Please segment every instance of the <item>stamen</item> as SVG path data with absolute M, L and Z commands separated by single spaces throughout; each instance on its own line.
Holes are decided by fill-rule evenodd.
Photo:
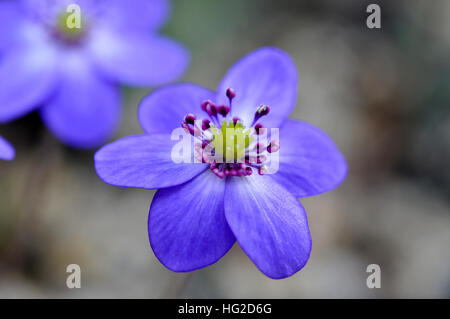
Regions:
M 195 123 L 196 117 L 194 114 L 190 113 L 186 115 L 184 119 L 185 122 L 192 125 Z
M 263 149 L 266 149 L 265 145 L 263 143 L 260 143 L 256 144 L 256 149 L 258 154 L 261 153 L 262 153 Z
M 235 97 L 236 96 L 236 92 L 232 88 L 228 88 L 226 92 L 226 94 L 229 100 L 229 105 L 230 111 L 228 112 L 231 112 L 232 106 L 232 101 Z
M 251 126 L 252 126 L 262 117 L 268 115 L 270 111 L 270 107 L 266 105 L 261 105 L 261 106 L 257 108 L 255 113 L 253 122 Z
M 229 87 L 226 91 L 226 94 L 230 101 L 235 98 L 236 94 L 234 89 L 230 88 Z
M 203 121 L 202 119 L 202 130 L 208 130 L 210 127 L 210 121 L 208 119 L 204 119 Z
M 190 124 L 186 122 L 188 121 L 184 121 L 181 123 L 181 127 L 189 134 L 193 136 L 198 137 L 203 136 L 203 134 L 202 130 L 197 127 L 194 121 L 194 124 Z M 188 120 L 191 121 L 191 118 L 190 120 L 188 116 Z
M 268 147 L 267 146 L 267 151 L 270 153 L 274 153 L 278 151 L 280 147 L 279 142 L 278 140 L 272 140 Z
M 220 114 L 224 117 L 226 117 L 229 112 L 230 112 L 230 108 L 228 106 L 224 105 L 220 105 L 217 109 L 218 113 Z
M 257 156 L 257 163 L 260 164 L 264 163 L 267 159 L 268 158 L 264 155 L 261 155 Z
M 267 166 L 263 164 L 268 160 L 265 152 L 273 153 L 279 151 L 279 140 L 272 140 L 269 144 L 253 142 L 256 139 L 254 134 L 261 135 L 267 131 L 262 124 L 256 123 L 260 118 L 269 114 L 270 110 L 269 106 L 265 105 L 259 106 L 256 110 L 254 120 L 251 126 L 245 127 L 243 121 L 238 117 L 232 117 L 231 121 L 227 116 L 231 115 L 231 103 L 236 95 L 235 91 L 229 87 L 226 93 L 230 102 L 230 106 L 224 105 L 217 105 L 209 99 L 202 102 L 201 108 L 211 118 L 198 120 L 195 114 L 189 113 L 185 116 L 181 126 L 190 134 L 200 139 L 201 137 L 201 143 L 195 143 L 194 156 L 200 162 L 209 164 L 210 171 L 222 179 L 229 176 L 234 177 L 248 176 L 252 175 L 254 171 L 263 176 L 268 170 Z M 218 115 L 222 115 L 223 119 L 219 120 Z
M 254 126 L 257 135 L 261 135 L 265 133 L 265 129 L 263 125 L 259 123 L 255 125 L 255 128 Z
M 205 111 L 211 116 L 216 117 L 217 113 L 217 109 L 215 104 L 211 102 L 209 103 L 207 103 L 205 107 Z
M 193 127 L 190 127 L 185 121 L 181 123 L 181 127 L 189 134 L 194 135 L 194 131 Z
M 269 106 L 265 105 L 261 105 L 261 106 L 257 108 L 255 115 L 258 116 L 264 116 L 268 114 L 269 114 L 270 110 Z
M 262 165 L 264 166 L 259 167 L 258 172 L 259 175 L 263 175 L 267 173 L 268 171 L 268 169 L 266 165 Z
M 212 101 L 208 100 L 206 100 L 202 102 L 201 105 L 201 109 L 206 112 L 206 105 L 210 103 L 212 103 Z
M 237 117 L 233 117 L 233 124 L 235 125 L 239 122 L 243 123 L 242 122 L 242 120 L 241 119 Z

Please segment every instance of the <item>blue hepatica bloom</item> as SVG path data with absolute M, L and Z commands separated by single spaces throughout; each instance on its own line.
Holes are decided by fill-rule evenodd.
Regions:
M 344 180 L 347 169 L 345 159 L 327 135 L 309 124 L 287 119 L 296 102 L 297 73 L 293 61 L 283 52 L 275 48 L 262 48 L 248 55 L 234 65 L 219 85 L 217 93 L 193 84 L 179 84 L 161 88 L 143 100 L 139 112 L 139 118 L 146 135 L 125 138 L 104 147 L 95 154 L 96 171 L 102 180 L 116 186 L 158 189 L 150 208 L 148 226 L 150 243 L 157 258 L 168 268 L 177 272 L 192 271 L 215 263 L 237 242 L 259 269 L 266 275 L 275 279 L 291 276 L 305 265 L 310 255 L 311 239 L 305 211 L 297 198 L 314 195 L 333 189 Z M 197 137 L 202 135 L 202 144 L 197 143 L 194 152 L 212 145 L 212 152 L 206 152 L 200 163 L 175 163 L 171 155 L 175 142 L 171 138 L 171 132 L 181 124 L 185 130 Z M 231 144 L 235 152 L 230 156 L 226 142 L 228 138 L 222 135 L 225 127 L 235 131 L 232 140 L 247 130 L 257 135 L 270 128 L 279 128 L 279 139 L 256 147 L 258 156 L 252 160 L 247 151 L 251 143 Z M 279 170 L 274 174 L 265 174 L 263 153 L 279 155 Z
M 183 46 L 166 37 L 157 35 L 156 31 L 166 20 L 169 8 L 166 0 L 28 0 L 9 1 L 0 0 L 0 122 L 8 122 L 39 108 L 42 119 L 53 134 L 65 143 L 74 147 L 85 148 L 95 147 L 104 142 L 114 133 L 120 118 L 120 104 L 119 83 L 137 86 L 154 86 L 174 80 L 181 76 L 188 64 L 188 53 Z
M 14 159 L 15 155 L 15 151 L 13 147 L 3 138 L 0 135 L 0 160 L 9 160 L 7 161 Z

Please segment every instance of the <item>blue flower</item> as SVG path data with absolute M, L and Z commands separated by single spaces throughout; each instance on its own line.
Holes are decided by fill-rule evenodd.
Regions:
M 150 208 L 148 226 L 150 243 L 157 258 L 168 268 L 177 272 L 192 271 L 215 263 L 237 242 L 249 257 L 264 274 L 275 279 L 291 276 L 305 265 L 310 255 L 311 241 L 306 212 L 297 198 L 316 195 L 334 188 L 345 179 L 347 167 L 344 157 L 326 134 L 317 128 L 303 122 L 287 119 L 296 103 L 297 74 L 295 65 L 288 55 L 276 48 L 262 48 L 248 55 L 234 65 L 219 85 L 217 92 L 192 84 L 171 85 L 158 90 L 143 100 L 139 112 L 140 123 L 146 134 L 122 139 L 99 150 L 95 156 L 96 171 L 103 181 L 116 186 L 158 189 Z M 174 163 L 172 153 L 178 142 L 171 139 L 171 134 L 181 123 L 182 128 L 197 137 L 202 136 L 202 142 L 195 145 L 195 153 L 200 163 Z M 272 140 L 269 144 L 252 146 L 258 156 L 249 156 L 252 140 L 270 128 L 279 128 L 279 140 Z M 248 143 L 231 144 L 235 155 L 230 155 L 226 143 L 227 139 L 224 128 L 232 129 L 234 139 L 250 131 Z M 265 156 L 279 155 L 279 170 L 274 174 L 266 174 Z M 210 152 L 198 152 L 205 149 L 210 145 Z
M 15 156 L 15 151 L 13 147 L 3 138 L 0 135 L 0 160 L 13 160 Z
M 92 148 L 104 143 L 115 131 L 121 115 L 119 83 L 135 86 L 154 86 L 174 80 L 181 76 L 188 64 L 188 53 L 183 46 L 166 37 L 157 35 L 156 31 L 166 20 L 169 8 L 166 0 L 21 0 L 0 2 L 0 123 L 8 122 L 39 108 L 42 119 L 53 134 L 68 145 L 81 148 Z M 68 10 L 70 4 L 76 4 L 80 10 L 80 29 L 66 23 L 74 18 Z

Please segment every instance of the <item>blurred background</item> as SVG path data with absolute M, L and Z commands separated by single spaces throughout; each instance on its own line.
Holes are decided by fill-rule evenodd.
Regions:
M 350 169 L 347 180 L 333 192 L 301 200 L 307 211 L 313 242 L 311 257 L 304 270 L 287 279 L 274 281 L 261 274 L 236 244 L 230 252 L 216 264 L 190 274 L 174 274 L 159 263 L 148 244 L 147 217 L 154 191 L 115 188 L 102 183 L 93 169 L 93 151 L 77 151 L 64 146 L 49 134 L 36 113 L 0 127 L 0 133 L 17 148 L 17 158 L 12 162 L 0 162 L 0 297 L 110 298 L 114 297 L 135 298 L 186 297 L 193 298 L 408 298 L 450 298 L 450 0 L 354 1 L 299 0 L 295 1 L 243 0 L 214 1 L 202 0 L 173 0 L 172 18 L 162 31 L 186 44 L 191 51 L 192 63 L 183 81 L 193 82 L 214 89 L 228 68 L 242 56 L 261 46 L 277 46 L 288 52 L 296 62 L 300 79 L 297 106 L 291 117 L 312 123 L 328 133 L 347 157 Z M 141 133 L 136 114 L 139 102 L 151 89 L 123 88 L 124 113 L 120 129 L 115 138 Z M 378 3 L 382 10 L 382 29 L 368 29 L 366 8 L 369 3 Z M 70 264 L 80 264 L 82 272 L 81 289 L 68 289 L 66 267 Z M 381 268 L 381 289 L 367 289 L 366 266 L 377 263 Z

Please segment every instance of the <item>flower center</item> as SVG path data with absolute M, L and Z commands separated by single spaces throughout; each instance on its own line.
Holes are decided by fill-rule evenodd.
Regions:
M 83 21 L 81 19 L 81 15 L 77 15 L 72 12 L 67 12 L 63 11 L 62 13 L 58 15 L 57 20 L 52 32 L 55 37 L 66 44 L 78 44 L 86 34 L 86 28 Z
M 267 167 L 265 163 L 268 157 L 268 153 L 273 153 L 279 151 L 279 140 L 272 140 L 268 145 L 259 141 L 259 137 L 266 133 L 266 129 L 258 121 L 263 117 L 269 114 L 270 108 L 266 105 L 262 105 L 256 108 L 254 119 L 252 123 L 249 127 L 245 127 L 242 121 L 237 117 L 232 117 L 232 101 L 236 95 L 233 89 L 227 89 L 226 93 L 229 100 L 229 105 L 216 105 L 211 101 L 204 101 L 201 105 L 201 109 L 209 116 L 204 119 L 197 119 L 196 115 L 190 113 L 185 116 L 181 126 L 190 134 L 196 138 L 195 149 L 195 157 L 199 162 L 208 163 L 212 172 L 216 175 L 221 178 L 228 176 L 247 176 L 252 174 L 255 169 L 261 175 L 267 173 Z
M 228 124 L 226 120 L 222 120 L 220 129 L 214 126 L 210 128 L 213 135 L 213 138 L 211 142 L 215 152 L 215 157 L 224 159 L 222 160 L 227 163 L 235 162 L 244 157 L 249 146 L 254 141 L 254 137 L 250 135 L 250 130 L 244 130 L 244 126 L 240 122 L 234 123 L 231 120 Z

